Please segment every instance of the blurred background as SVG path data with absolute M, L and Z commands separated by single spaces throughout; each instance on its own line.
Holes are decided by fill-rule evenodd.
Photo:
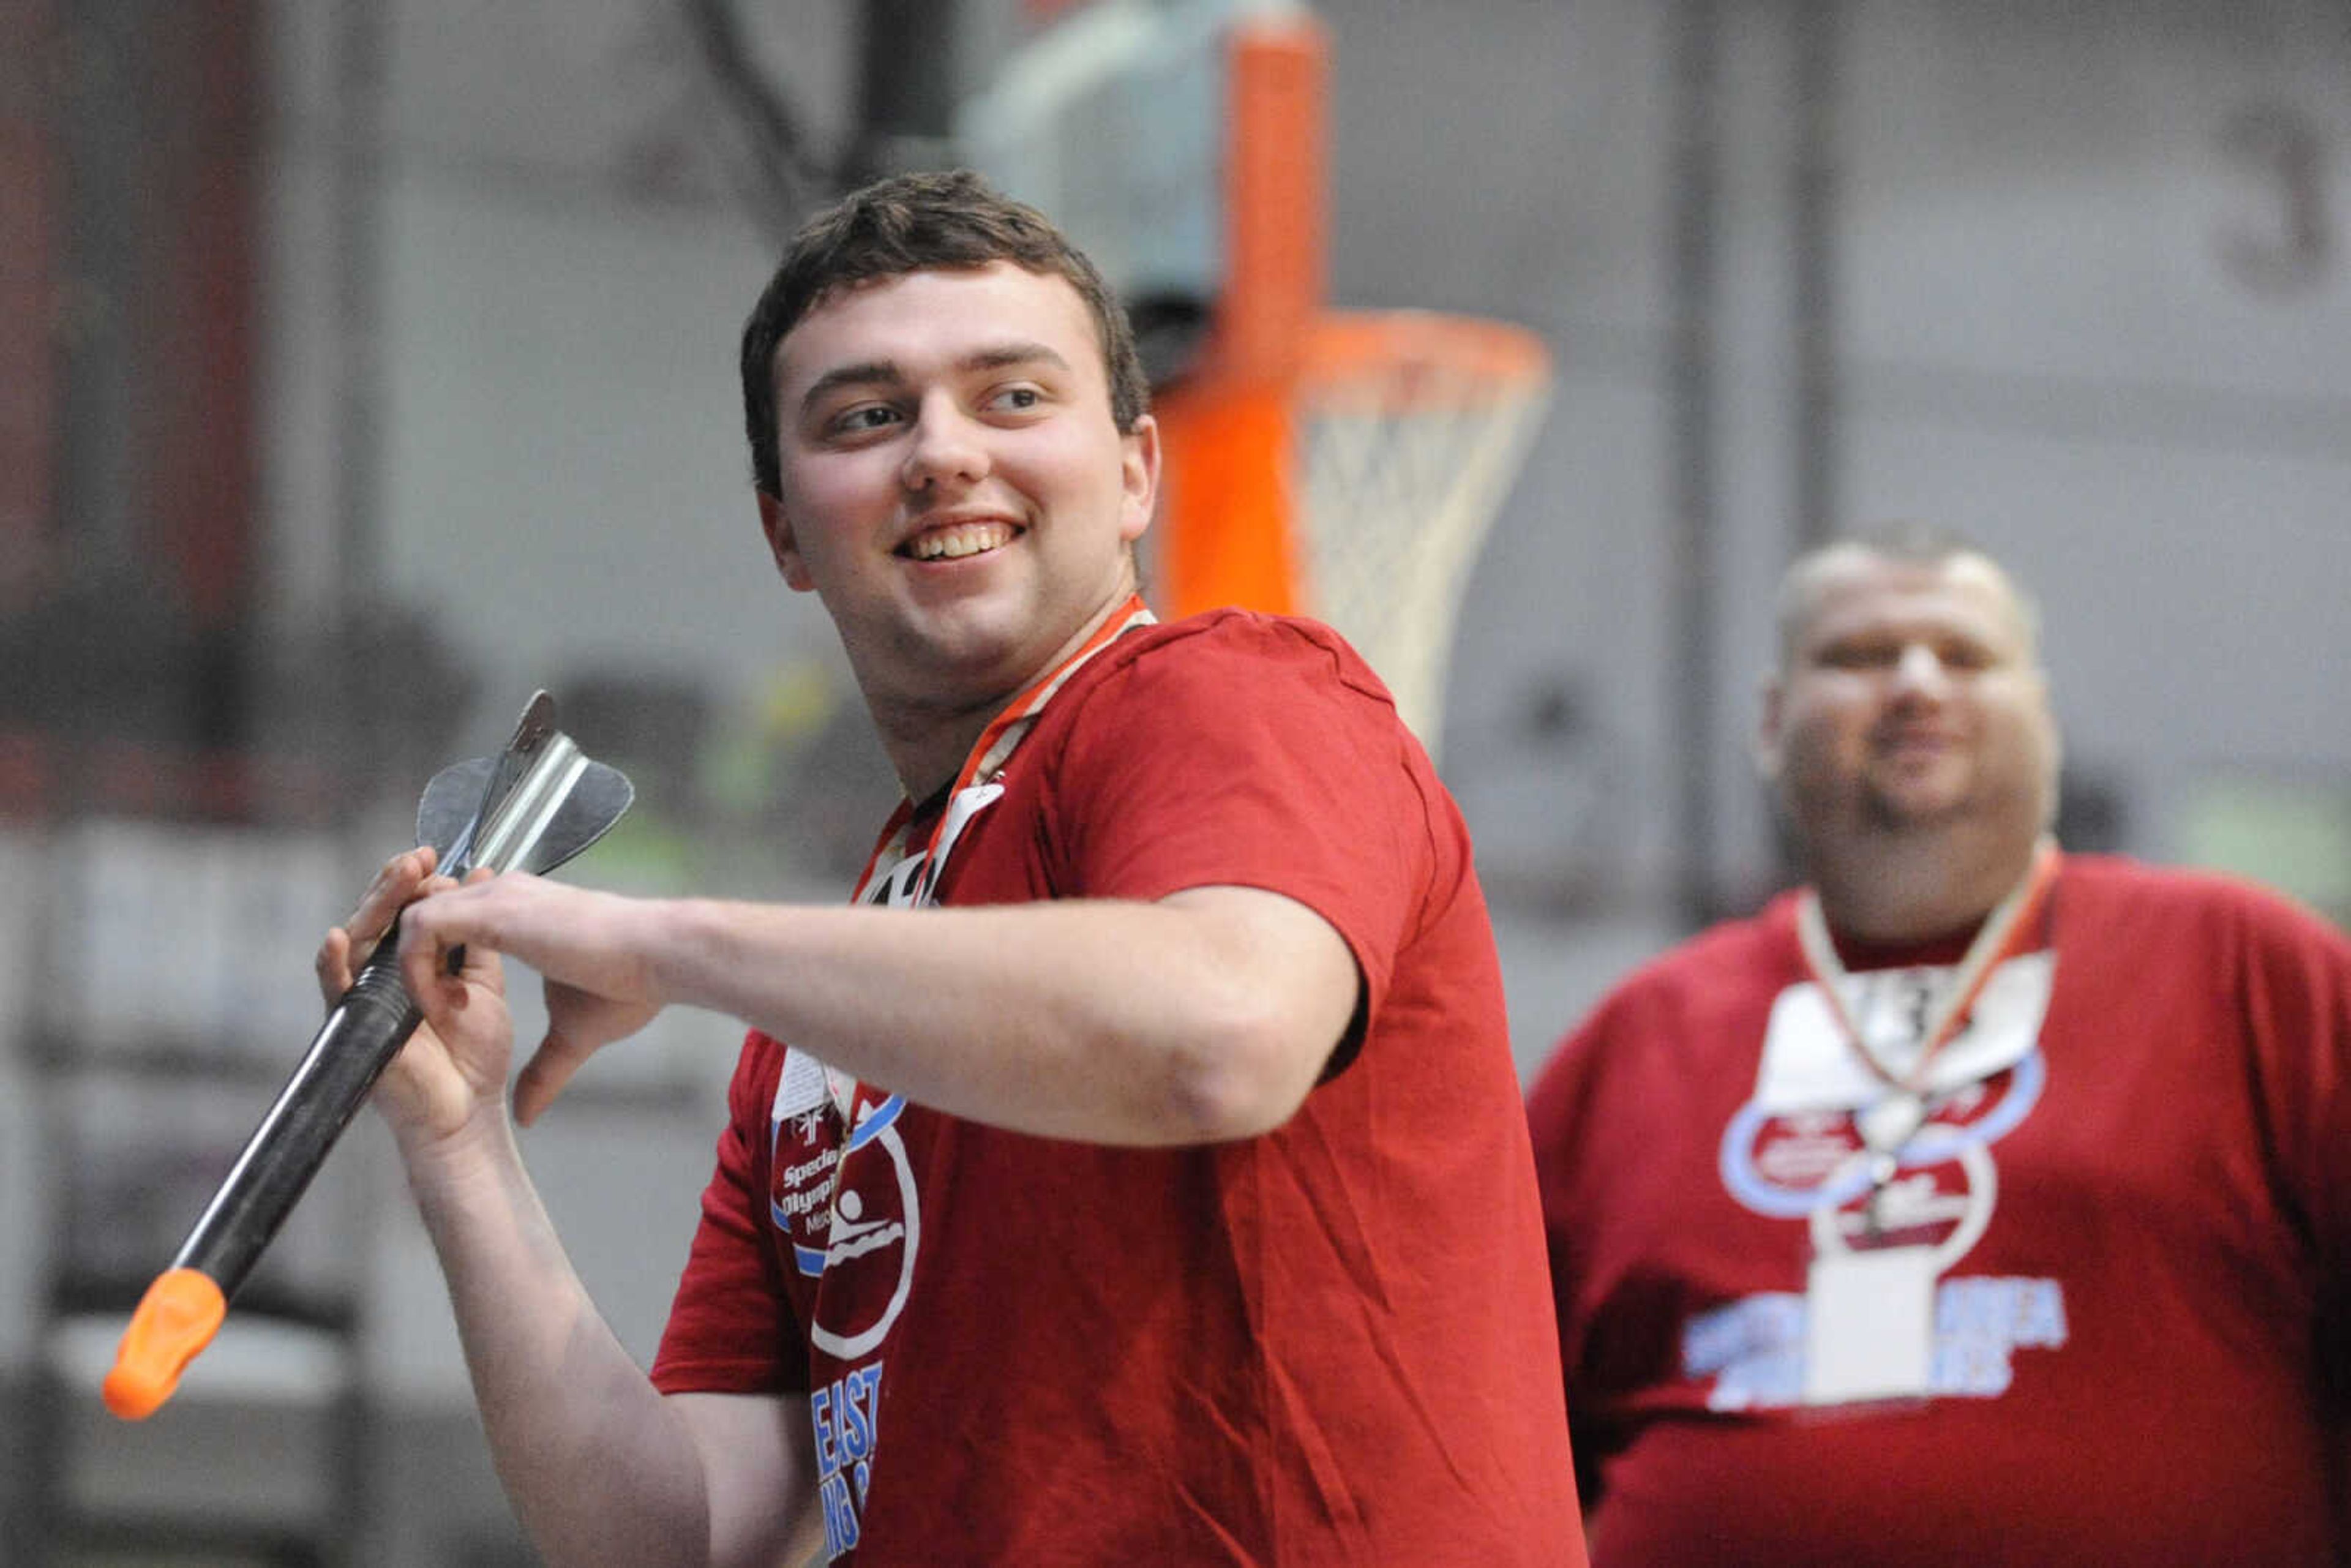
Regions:
M 1321 309 L 1431 310 L 1522 328 L 1542 361 L 1478 360 L 1465 374 L 1509 392 L 1513 429 L 1437 582 L 1444 612 L 1398 647 L 1435 685 L 1419 720 L 1478 839 L 1526 1073 L 1608 983 L 1706 918 L 1753 907 L 1786 876 L 1746 750 L 1778 571 L 1796 549 L 1856 525 L 1917 517 L 1980 538 L 2038 595 L 2066 747 L 2065 842 L 2252 873 L 2351 919 L 2351 12 L 2336 0 L 1331 0 L 1299 7 L 1093 0 L 0 0 L 0 1499 L 7 1563 L 527 1563 L 485 1458 L 437 1276 L 373 1120 L 360 1118 L 172 1405 L 134 1428 L 94 1400 L 128 1304 L 169 1258 L 319 1021 L 309 955 L 410 827 L 422 783 L 446 761 L 497 749 L 533 688 L 554 692 L 567 732 L 639 786 L 622 828 L 563 874 L 612 887 L 841 898 L 894 792 L 820 610 L 773 577 L 747 489 L 734 339 L 784 236 L 818 203 L 874 172 L 977 159 L 1081 232 L 1144 311 L 1174 405 L 1244 399 L 1236 162 L 1290 177 L 1290 339 Z M 737 1031 L 684 1010 L 598 1062 L 525 1145 L 583 1273 L 626 1343 L 648 1357 L 695 1219 Z M 1240 124 L 1218 67 L 1233 19 L 1306 29 L 1316 91 L 1306 117 Z M 1290 526 L 1344 554 L 1384 549 L 1421 503 L 1348 479 L 1305 486 Z M 1410 377 L 1369 427 L 1383 451 L 1447 414 Z M 1172 105 L 1100 123 L 1157 80 Z

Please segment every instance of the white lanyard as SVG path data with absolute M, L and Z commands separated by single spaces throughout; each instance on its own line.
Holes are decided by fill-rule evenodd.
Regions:
M 1848 976 L 1835 948 L 1815 889 L 1805 888 L 1796 907 L 1797 932 L 1804 960 L 1840 1033 L 1863 1063 L 1892 1091 L 1886 1098 L 1855 1112 L 1855 1125 L 1869 1153 L 1871 1220 L 1875 1222 L 1878 1196 L 1897 1170 L 1899 1151 L 1935 1109 L 1926 1084 L 1934 1056 L 1961 1030 L 1969 1013 L 1993 971 L 2025 941 L 2055 879 L 2060 856 L 2053 840 L 2043 839 L 2024 876 L 1993 910 L 1970 945 L 1941 998 L 1922 1029 L 1919 1048 L 1907 1072 L 1897 1074 L 1879 1060 L 1847 1009 L 1844 988 Z

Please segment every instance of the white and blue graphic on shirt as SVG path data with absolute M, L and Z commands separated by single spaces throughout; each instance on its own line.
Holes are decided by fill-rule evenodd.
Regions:
M 1963 1276 L 1939 1281 L 1935 1298 L 1935 1343 L 1929 1394 L 1939 1396 L 1994 1397 L 2006 1392 L 2013 1378 L 2011 1353 L 2019 1349 L 2053 1349 L 2066 1343 L 2068 1327 L 2062 1287 L 2050 1279 Z M 1750 1295 L 1689 1320 L 1682 1337 L 1684 1365 L 1688 1376 L 1715 1379 L 1706 1402 L 1711 1410 L 1729 1412 L 1792 1407 L 1804 1403 L 1807 1301 L 1801 1292 L 1767 1292 Z
M 2053 981 L 2054 955 L 2043 950 L 2005 960 L 1990 974 L 1961 1030 L 1931 1059 L 1917 1083 L 1928 1107 L 1924 1119 L 1893 1151 L 1894 1176 L 1875 1197 L 1861 1124 L 1890 1090 L 1853 1047 L 1815 979 L 1792 985 L 1773 1001 L 1754 1092 L 1729 1119 L 1718 1148 L 1723 1186 L 1744 1208 L 1773 1220 L 1810 1219 L 1813 1231 L 1857 1243 L 1881 1228 L 1901 1229 L 1911 1242 L 1948 1241 L 1947 1254 L 1974 1244 L 1996 1200 L 1991 1149 L 2030 1116 L 2045 1089 L 2048 1065 L 2038 1042 Z M 1934 1282 L 1929 1395 L 1995 1397 L 2011 1386 L 2012 1351 L 2062 1346 L 2068 1333 L 2064 1292 L 2054 1279 L 1951 1276 Z M 1708 1406 L 1731 1412 L 1804 1404 L 1809 1301 L 1802 1291 L 1755 1292 L 1690 1318 L 1682 1333 L 1683 1369 L 1688 1377 L 1711 1380 Z M 1947 967 L 1872 971 L 1840 977 L 1845 1010 L 1879 1061 L 1907 1073 L 1917 1051 L 1917 1021 L 1952 973 Z
M 810 1394 L 810 1410 L 815 1437 L 818 1490 L 827 1534 L 829 1561 L 855 1547 L 862 1534 L 861 1517 L 871 1478 L 871 1464 L 878 1433 L 879 1394 L 884 1364 L 878 1360 L 849 1372 Z

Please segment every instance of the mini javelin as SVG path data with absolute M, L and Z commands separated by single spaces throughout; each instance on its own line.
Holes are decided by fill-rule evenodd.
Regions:
M 296 1204 L 382 1071 L 421 1021 L 422 1012 L 399 976 L 396 917 L 323 1024 L 165 1272 L 156 1278 L 140 1301 L 101 1390 L 107 1407 L 126 1419 L 144 1419 L 169 1399 L 187 1365 L 214 1337 L 234 1295 Z M 632 785 L 616 768 L 590 759 L 555 726 L 553 700 L 543 691 L 534 694 L 504 752 L 452 765 L 434 777 L 419 800 L 417 842 L 434 846 L 441 871 L 460 879 L 473 869 L 548 871 L 568 861 L 604 834 L 634 800 Z

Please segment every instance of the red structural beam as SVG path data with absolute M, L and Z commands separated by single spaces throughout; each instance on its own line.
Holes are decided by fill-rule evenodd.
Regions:
M 167 39 L 153 39 L 147 66 L 165 98 L 173 133 L 152 149 L 157 201 L 153 225 L 143 237 L 151 298 L 138 312 L 156 334 L 157 413 L 148 511 L 174 565 L 191 622 L 202 631 L 225 631 L 247 610 L 259 494 L 256 431 L 256 243 L 263 101 L 258 7 L 248 0 L 216 0 L 209 5 L 157 9 Z
M 0 615 L 20 610 L 45 588 L 54 534 L 57 374 L 54 331 L 58 287 L 55 99 L 49 87 L 55 43 L 51 0 L 0 0 Z

